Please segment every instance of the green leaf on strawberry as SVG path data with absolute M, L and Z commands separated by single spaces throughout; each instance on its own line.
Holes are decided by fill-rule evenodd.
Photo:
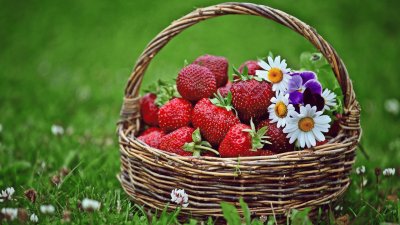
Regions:
M 157 95 L 157 98 L 155 102 L 158 106 L 162 106 L 165 104 L 170 100 L 175 97 L 180 97 L 180 95 L 177 89 L 176 85 L 172 84 L 166 84 L 164 85 L 159 87 L 159 91 Z
M 213 104 L 219 107 L 225 108 L 228 111 L 232 111 L 230 110 L 234 109 L 232 105 L 232 93 L 230 92 L 229 91 L 226 97 L 223 97 L 218 90 L 217 93 L 214 94 L 215 98 L 209 100 L 213 103 Z
M 250 123 L 251 129 L 244 129 L 243 131 L 247 132 L 250 134 L 252 143 L 252 151 L 257 151 L 258 149 L 262 149 L 264 146 L 264 144 L 271 144 L 267 139 L 270 137 L 264 135 L 267 133 L 267 126 L 265 126 L 261 128 L 257 131 L 253 122 L 251 118 Z

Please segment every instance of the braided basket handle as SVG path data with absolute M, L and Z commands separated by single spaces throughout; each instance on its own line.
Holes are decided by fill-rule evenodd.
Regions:
M 328 60 L 344 94 L 344 103 L 345 113 L 351 111 L 357 104 L 351 81 L 349 78 L 348 73 L 344 64 L 337 54 L 333 47 L 318 34 L 315 29 L 296 18 L 282 11 L 265 6 L 248 3 L 225 3 L 198 9 L 175 21 L 156 36 L 147 46 L 137 61 L 132 73 L 128 81 L 125 91 L 125 95 L 126 99 L 137 97 L 143 76 L 149 64 L 153 58 L 172 38 L 180 33 L 187 28 L 201 21 L 212 18 L 224 15 L 252 15 L 267 18 L 279 23 L 295 31 L 303 36 L 313 44 L 324 56 Z

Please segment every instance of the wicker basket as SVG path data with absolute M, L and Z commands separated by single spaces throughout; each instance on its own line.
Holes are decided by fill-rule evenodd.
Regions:
M 279 217 L 287 213 L 292 208 L 301 209 L 306 207 L 317 208 L 330 203 L 342 195 L 350 184 L 349 174 L 355 161 L 355 151 L 361 135 L 360 120 L 360 108 L 345 66 L 335 51 L 313 28 L 294 17 L 283 12 L 266 6 L 247 3 L 225 3 L 196 10 L 175 21 L 154 38 L 139 57 L 126 87 L 118 130 L 121 159 L 121 172 L 118 177 L 124 189 L 134 202 L 152 209 L 163 209 L 170 200 L 170 193 L 173 188 L 184 188 L 189 196 L 190 206 L 182 209 L 181 213 L 204 219 L 209 216 L 221 217 L 220 201 L 225 201 L 237 204 L 240 197 L 244 198 L 253 213 L 258 216 L 274 214 Z M 290 152 L 269 156 L 234 158 L 200 157 L 201 158 L 179 156 L 152 148 L 137 141 L 134 137 L 141 127 L 139 104 L 140 98 L 138 94 L 143 76 L 151 60 L 171 39 L 187 28 L 203 20 L 230 14 L 253 15 L 273 20 L 302 35 L 314 45 L 328 60 L 345 96 L 344 113 L 339 134 L 326 144 L 311 149 Z M 170 209 L 177 207 L 173 204 L 169 204 Z

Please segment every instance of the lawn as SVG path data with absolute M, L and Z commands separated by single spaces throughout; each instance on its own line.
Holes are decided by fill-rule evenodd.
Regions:
M 15 201 L 0 203 L 0 207 L 21 207 L 38 215 L 40 223 L 61 223 L 65 209 L 71 212 L 71 223 L 113 224 L 132 223 L 132 216 L 137 210 L 129 201 L 116 178 L 119 168 L 119 153 L 115 129 L 123 96 L 124 87 L 136 59 L 149 41 L 169 23 L 196 8 L 217 3 L 217 1 L 159 1 L 77 1 L 3 1 L 0 8 L 0 147 L 0 191 L 10 186 L 15 188 Z M 337 207 L 331 206 L 336 218 L 347 215 L 354 224 L 378 224 L 382 222 L 400 223 L 399 197 L 400 189 L 400 115 L 387 112 L 384 106 L 386 99 L 400 99 L 399 83 L 400 33 L 400 1 L 320 1 L 272 0 L 254 2 L 280 9 L 299 18 L 312 26 L 333 45 L 345 63 L 352 79 L 357 98 L 362 108 L 362 118 L 363 137 L 361 143 L 370 158 L 368 161 L 359 150 L 356 166 L 366 166 L 366 174 L 362 176 L 353 173 L 352 185 Z M 293 67 L 298 67 L 300 52 L 315 50 L 304 38 L 284 27 L 257 17 L 243 16 L 227 16 L 203 22 L 189 29 L 173 40 L 155 58 L 147 72 L 142 86 L 145 87 L 159 78 L 173 79 L 186 60 L 190 61 L 205 53 L 227 56 L 231 65 L 240 65 L 243 61 L 263 56 L 270 51 L 284 56 Z M 96 199 L 102 204 L 100 211 L 92 213 L 82 212 L 77 205 L 84 198 Z M 377 184 L 374 169 L 397 167 L 397 176 L 381 177 Z M 38 196 L 35 203 L 28 201 L 22 193 L 29 188 L 36 189 Z M 40 213 L 40 205 L 53 204 L 56 211 L 52 216 Z M 59 171 L 65 167 L 72 171 L 57 183 Z M 64 130 L 63 135 L 54 135 L 51 130 L 53 125 L 61 126 Z M 360 188 L 360 183 L 365 177 L 368 181 L 365 187 Z

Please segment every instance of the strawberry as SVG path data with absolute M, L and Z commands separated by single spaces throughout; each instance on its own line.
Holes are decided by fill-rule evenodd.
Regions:
M 158 114 L 159 108 L 171 99 L 175 97 L 179 96 L 175 85 L 169 84 L 159 80 L 145 90 L 150 93 L 148 93 L 143 96 L 140 102 L 140 110 L 141 116 L 146 125 L 153 126 L 159 126 L 158 119 Z
M 272 85 L 264 81 L 259 81 L 255 79 L 250 79 L 252 78 L 247 75 L 240 77 L 242 79 L 232 84 L 230 91 L 232 92 L 232 101 L 234 107 L 237 111 L 241 120 L 246 123 L 249 122 L 250 118 L 257 120 L 267 115 L 268 111 L 267 109 L 271 102 L 270 103 L 271 98 L 275 96 L 274 92 L 272 90 Z
M 264 139 L 268 137 L 264 136 L 266 128 L 261 129 L 256 132 L 254 125 L 251 120 L 251 127 L 245 124 L 240 123 L 230 128 L 230 129 L 221 143 L 219 147 L 219 153 L 221 157 L 257 156 L 261 154 L 258 150 L 263 148 L 264 143 L 270 143 Z
M 216 95 L 217 97 L 211 100 L 206 98 L 204 98 L 197 103 L 194 108 L 192 116 L 192 120 L 193 126 L 200 129 L 203 136 L 206 140 L 210 142 L 213 146 L 217 146 L 222 141 L 226 134 L 233 125 L 240 123 L 239 119 L 235 115 L 232 111 L 231 100 L 231 95 L 230 92 L 226 99 L 220 95 Z
M 163 130 L 159 128 L 155 127 L 150 127 L 141 134 L 138 138 L 140 140 L 150 146 L 154 148 L 159 148 L 159 147 L 161 140 L 161 139 L 165 134 Z
M 162 138 L 161 137 L 161 142 L 159 146 L 160 149 L 180 155 L 185 156 L 189 156 L 193 154 L 190 152 L 184 151 L 183 148 L 184 144 L 188 142 L 192 142 L 192 133 L 194 132 L 194 128 L 188 127 L 182 127 L 166 135 Z
M 316 142 L 316 146 L 320 146 L 325 144 L 329 141 L 326 139 L 323 141 L 318 141 Z
M 263 156 L 270 156 L 276 154 L 276 153 L 270 150 L 260 150 L 260 155 Z
M 140 136 L 146 135 L 151 133 L 155 131 L 161 131 L 163 130 L 157 127 L 150 127 L 144 130 L 144 131 L 140 133 Z
M 149 94 L 144 95 L 140 102 L 140 113 L 142 118 L 145 123 L 146 124 L 150 126 L 158 126 L 158 114 L 159 108 L 156 104 L 155 101 L 157 97 L 156 95 L 152 93 L 147 93 Z
M 212 149 L 210 144 L 206 141 L 202 141 L 199 129 L 195 129 L 190 127 L 182 127 L 168 134 L 161 138 L 160 149 L 180 155 L 185 156 L 199 156 L 204 151 L 209 151 L 218 154 L 217 150 Z
M 289 143 L 289 139 L 287 138 L 285 133 L 283 133 L 283 129 L 277 127 L 277 123 L 270 123 L 270 120 L 263 120 L 257 125 L 258 129 L 261 129 L 265 127 L 267 128 L 267 132 L 266 133 L 270 140 L 272 144 L 268 145 L 265 145 L 266 149 L 272 150 L 274 152 L 279 153 L 286 152 L 294 150 L 294 145 Z
M 333 122 L 327 134 L 327 136 L 334 137 L 336 137 L 338 134 L 341 128 L 340 126 L 340 122 L 342 118 L 342 115 L 338 113 L 338 114 L 335 115 L 336 119 Z
M 259 66 L 257 61 L 253 60 L 249 60 L 244 63 L 239 67 L 239 70 L 242 74 L 244 67 L 247 67 L 248 73 L 250 75 L 256 75 L 256 70 L 262 70 L 262 67 Z
M 219 87 L 217 90 L 217 94 L 218 92 L 220 93 L 222 97 L 226 97 L 230 91 L 230 89 L 232 85 L 232 83 L 228 81 L 226 85 L 222 87 Z
M 217 87 L 220 87 L 225 85 L 228 80 L 228 74 L 227 76 L 228 68 L 228 62 L 226 58 L 217 56 L 209 55 L 205 55 L 198 57 L 193 63 L 198 64 L 207 67 L 214 75 L 216 79 L 216 83 Z
M 203 98 L 206 98 L 212 96 L 212 94 L 216 92 L 217 89 L 215 76 L 213 74 L 208 68 L 195 64 L 190 64 L 182 69 L 179 73 L 176 83 L 177 84 L 177 88 L 182 97 L 190 101 L 197 101 Z
M 186 100 L 182 98 L 174 98 L 168 102 L 159 109 L 158 115 L 159 125 L 164 131 L 169 132 L 177 129 L 181 127 L 188 126 L 191 121 L 192 107 L 191 103 Z

